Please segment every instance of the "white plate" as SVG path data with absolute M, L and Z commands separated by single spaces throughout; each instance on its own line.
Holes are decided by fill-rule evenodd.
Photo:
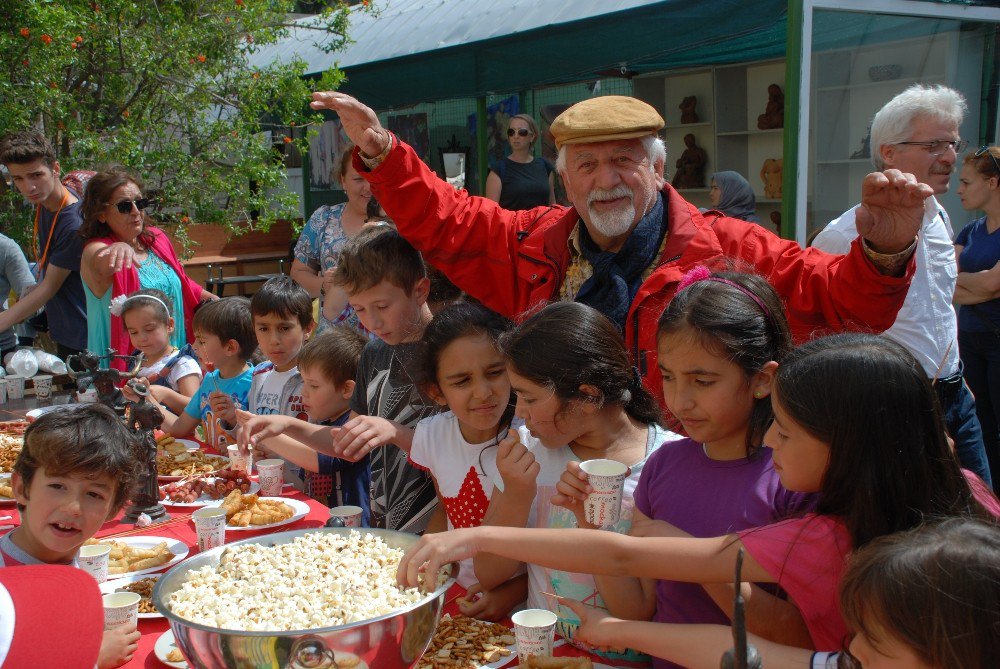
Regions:
M 190 553 L 187 545 L 176 539 L 157 536 L 126 536 L 117 538 L 97 539 L 101 541 L 117 541 L 132 546 L 143 548 L 152 548 L 163 542 L 167 543 L 168 549 L 174 554 L 174 558 L 161 565 L 141 570 L 109 575 L 115 579 L 120 579 L 132 576 L 156 572 L 165 570 L 184 559 Z
M 25 416 L 29 422 L 34 422 L 39 417 L 52 411 L 66 408 L 72 405 L 62 404 L 53 405 L 37 408 L 26 412 Z
M 117 578 L 113 580 L 109 580 L 99 585 L 100 591 L 104 594 L 116 593 L 117 589 L 140 580 L 147 578 L 152 578 L 157 579 L 162 575 L 158 574 L 138 574 L 132 576 L 121 578 Z M 162 614 L 158 612 L 152 613 L 140 613 L 138 615 L 138 619 L 146 619 L 163 618 Z
M 240 527 L 227 524 L 226 529 L 230 531 L 254 531 L 287 525 L 295 522 L 306 516 L 309 512 L 310 508 L 307 503 L 293 498 L 273 497 L 263 497 L 259 499 L 282 501 L 292 507 L 293 515 L 288 519 L 274 523 L 263 525 L 252 525 L 245 527 Z M 206 507 L 221 506 L 223 500 L 218 500 L 204 506 Z
M 174 476 L 158 475 L 158 482 L 167 483 L 181 480 L 189 477 L 185 476 Z M 211 454 L 205 454 L 222 461 L 219 467 L 214 471 L 220 471 L 229 467 L 229 458 Z M 213 473 L 211 472 L 204 472 L 204 476 Z M 193 449 L 188 449 L 189 451 L 198 450 L 197 448 Z
M 175 438 L 175 442 L 183 445 L 188 451 L 195 450 L 201 450 L 201 445 L 197 441 L 189 439 L 183 438 Z
M 5 497 L 0 496 L 0 506 L 10 506 L 14 505 L 17 501 L 13 498 Z M 4 483 L 5 485 L 9 485 L 9 481 L 12 475 L 8 473 L 6 474 L 0 474 L 0 483 Z
M 172 501 L 168 498 L 159 501 L 165 506 L 184 508 L 199 508 L 218 501 L 220 501 L 203 494 L 193 502 L 176 502 Z M 243 494 L 256 494 L 260 489 L 259 482 L 252 481 L 248 492 Z M 206 479 L 213 479 L 217 477 L 206 477 Z M 5 498 L 0 498 L 1 504 Z
M 174 635 L 172 630 L 166 630 L 156 641 L 154 647 L 154 653 L 159 661 L 170 667 L 175 667 L 179 669 L 187 669 L 189 666 L 186 661 L 176 662 L 171 662 L 166 659 L 169 652 L 177 647 L 175 642 Z

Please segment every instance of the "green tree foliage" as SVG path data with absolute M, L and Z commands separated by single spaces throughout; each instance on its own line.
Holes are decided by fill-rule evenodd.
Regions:
M 282 185 L 285 171 L 273 142 L 304 145 L 305 128 L 316 119 L 307 109 L 309 82 L 303 79 L 303 61 L 254 68 L 248 57 L 262 46 L 276 42 L 287 34 L 295 0 L 20 0 L 0 4 L 0 22 L 6 27 L 0 35 L 0 133 L 31 127 L 41 130 L 56 148 L 63 170 L 95 169 L 114 164 L 125 166 L 144 180 L 148 189 L 158 192 L 159 209 L 154 215 L 166 223 L 211 222 L 246 228 L 253 212 L 260 212 L 254 227 L 266 227 L 276 218 L 296 216 L 297 196 L 268 192 Z M 346 3 L 331 3 L 312 18 L 316 42 L 331 52 L 346 44 L 349 12 L 368 10 L 366 2 L 350 9 Z M 31 217 L 15 192 L 8 191 L 0 206 L 0 226 L 22 239 Z M 315 83 L 328 89 L 339 85 L 342 75 L 334 69 Z M 265 140 L 266 130 L 272 130 L 272 141 Z

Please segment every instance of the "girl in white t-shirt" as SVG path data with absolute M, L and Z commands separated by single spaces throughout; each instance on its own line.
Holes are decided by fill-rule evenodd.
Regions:
M 143 289 L 112 301 L 111 308 L 113 314 L 120 316 L 130 337 L 132 347 L 143 354 L 143 361 L 137 377 L 145 380 L 155 398 L 177 414 L 185 408 L 193 395 L 198 391 L 202 378 L 202 372 L 190 346 L 179 349 L 171 344 L 170 337 L 175 327 L 172 300 L 162 291 L 155 289 Z
M 494 485 L 486 471 L 495 467 L 496 445 L 511 426 L 513 406 L 505 361 L 498 347 L 497 339 L 512 326 L 510 322 L 479 304 L 457 303 L 446 308 L 436 315 L 424 333 L 423 386 L 433 399 L 451 410 L 422 420 L 416 426 L 409 458 L 414 465 L 429 472 L 434 480 L 439 500 L 446 512 L 449 529 L 480 526 L 485 516 Z M 459 604 L 464 614 L 481 618 L 500 619 L 525 598 L 527 589 L 525 576 L 516 576 L 486 593 L 478 584 L 471 559 L 461 562 L 458 581 L 468 592 Z
M 501 340 L 511 384 L 517 395 L 517 414 L 526 424 L 518 430 L 520 444 L 510 439 L 501 440 L 491 472 L 496 486 L 484 525 L 559 528 L 587 527 L 580 503 L 559 493 L 556 487 L 564 473 L 580 461 L 611 458 L 630 468 L 623 489 L 620 519 L 608 529 L 628 534 L 634 505 L 633 494 L 646 459 L 660 444 L 680 437 L 660 426 L 661 416 L 657 402 L 642 385 L 638 372 L 632 365 L 618 329 L 598 311 L 584 304 L 565 302 L 548 305 Z M 593 577 L 529 564 L 529 608 L 549 608 L 558 614 L 557 632 L 572 643 L 579 619 L 573 611 L 547 596 L 547 592 L 605 607 Z M 485 588 L 521 568 L 520 561 L 480 553 L 473 562 Z M 648 657 L 627 649 L 624 653 L 602 653 L 617 664 L 648 662 Z

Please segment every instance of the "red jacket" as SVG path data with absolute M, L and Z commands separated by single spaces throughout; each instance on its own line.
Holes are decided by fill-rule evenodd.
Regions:
M 795 242 L 781 239 L 761 226 L 716 214 L 703 215 L 666 183 L 662 191 L 668 219 L 668 237 L 657 269 L 643 282 L 630 307 L 625 333 L 626 344 L 647 388 L 662 402 L 661 380 L 656 361 L 656 321 L 676 291 L 677 284 L 686 271 L 702 263 L 712 268 L 752 271 L 766 277 L 784 301 L 792 333 L 799 343 L 817 334 L 852 329 L 881 332 L 891 326 L 904 299 L 915 266 L 912 257 L 903 277 L 884 277 L 873 266 L 856 240 L 847 256 L 830 255 L 816 249 L 803 249 Z M 458 287 L 501 314 L 517 318 L 534 307 L 557 299 L 570 257 L 567 240 L 580 219 L 573 208 L 555 206 L 508 212 L 491 200 L 458 191 L 436 176 L 404 142 L 397 141 L 382 165 L 369 172 L 355 152 L 354 167 L 371 183 L 372 191 L 400 232 Z

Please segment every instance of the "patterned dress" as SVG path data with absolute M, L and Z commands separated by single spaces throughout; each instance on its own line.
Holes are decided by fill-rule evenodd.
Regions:
M 349 239 L 342 225 L 342 218 L 346 203 L 322 206 L 315 211 L 303 228 L 294 249 L 294 258 L 319 274 L 336 267 L 340 252 Z M 327 319 L 321 310 L 318 327 L 318 332 L 334 325 L 347 324 L 366 335 L 370 334 L 362 326 L 352 307 L 348 304 L 334 320 Z

